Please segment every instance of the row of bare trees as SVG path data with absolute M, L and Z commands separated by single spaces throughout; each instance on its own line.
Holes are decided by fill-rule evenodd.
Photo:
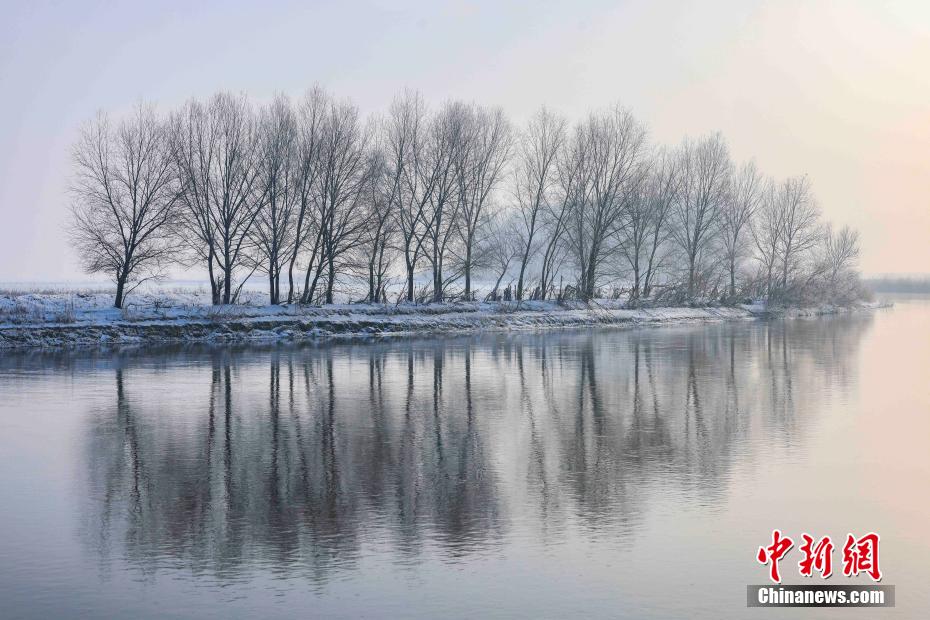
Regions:
M 859 293 L 854 266 L 859 252 L 857 233 L 845 228 L 836 233 L 823 224 L 807 176 L 777 182 L 764 176 L 752 162 L 734 165 L 723 137 L 717 133 L 670 148 L 650 144 L 646 127 L 621 106 L 611 107 L 572 124 L 544 107 L 517 131 L 500 109 L 453 101 L 431 110 L 418 92 L 406 91 L 397 96 L 386 114 L 364 119 L 355 105 L 315 87 L 297 102 L 282 95 L 257 109 L 246 97 L 222 93 L 161 116 L 146 104 L 114 126 L 103 113 L 85 128 L 74 152 L 72 241 L 87 271 L 113 276 L 118 308 L 132 289 L 178 264 L 207 272 L 214 304 L 234 304 L 244 283 L 256 275 L 266 278 L 271 303 L 332 303 L 339 292 L 374 302 L 386 302 L 391 284 L 398 283 L 398 299 L 437 302 L 452 298 L 474 299 L 480 286 L 488 298 L 536 299 L 627 295 L 631 301 L 730 301 L 752 296 L 788 303 L 820 297 L 847 300 Z

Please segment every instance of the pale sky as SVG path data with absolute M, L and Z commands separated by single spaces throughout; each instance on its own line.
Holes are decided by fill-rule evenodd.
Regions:
M 100 108 L 118 116 L 143 99 L 167 110 L 192 96 L 205 97 L 220 89 L 246 92 L 259 102 L 281 92 L 298 96 L 315 82 L 358 103 L 365 112 L 383 111 L 401 87 L 417 88 L 435 105 L 453 97 L 502 106 L 518 124 L 542 104 L 573 118 L 618 101 L 649 125 L 653 141 L 674 144 L 686 136 L 722 130 L 736 162 L 754 157 L 762 170 L 777 177 L 808 173 L 827 219 L 861 229 L 865 273 L 930 273 L 930 2 L 796 2 L 792 1 L 612 2 L 346 2 L 11 2 L 0 2 L 0 282 L 84 279 L 65 240 L 71 148 L 80 125 Z

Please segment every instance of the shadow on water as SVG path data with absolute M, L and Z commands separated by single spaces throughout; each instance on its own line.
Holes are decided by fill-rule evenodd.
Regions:
M 180 566 L 228 582 L 260 571 L 284 577 L 303 576 L 319 586 L 353 568 L 368 554 L 385 554 L 394 565 L 414 564 L 426 553 L 450 562 L 492 551 L 519 531 L 543 546 L 563 539 L 570 529 L 609 541 L 633 537 L 648 515 L 652 495 L 670 493 L 712 507 L 725 497 L 730 470 L 766 442 L 798 443 L 825 393 L 846 391 L 856 382 L 855 352 L 872 319 L 864 315 L 807 321 L 746 322 L 667 329 L 563 332 L 295 347 L 139 350 L 91 354 L 41 354 L 4 356 L 3 370 L 28 373 L 50 367 L 99 376 L 110 403 L 90 410 L 83 432 L 85 515 L 82 537 L 103 562 L 117 556 L 144 573 Z

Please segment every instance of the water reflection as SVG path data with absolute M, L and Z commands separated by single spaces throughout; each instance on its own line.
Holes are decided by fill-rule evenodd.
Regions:
M 451 562 L 498 548 L 509 536 L 526 535 L 542 546 L 559 541 L 573 528 L 622 546 L 648 516 L 651 496 L 661 493 L 712 506 L 722 501 L 734 462 L 754 457 L 767 443 L 798 444 L 824 398 L 841 397 L 856 382 L 855 352 L 872 318 L 856 315 L 829 320 L 734 324 L 657 330 L 574 332 L 264 350 L 173 350 L 155 357 L 141 353 L 94 359 L 63 357 L 60 364 L 111 374 L 108 404 L 91 410 L 84 435 L 86 489 L 84 538 L 101 559 L 122 558 L 146 574 L 167 567 L 183 567 L 227 581 L 259 571 L 307 578 L 318 585 L 356 566 L 367 555 L 382 554 L 398 565 L 413 564 L 427 551 Z

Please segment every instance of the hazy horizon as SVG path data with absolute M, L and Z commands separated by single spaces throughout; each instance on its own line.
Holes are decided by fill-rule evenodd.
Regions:
M 502 106 L 517 126 L 542 104 L 575 120 L 590 110 L 620 102 L 648 125 L 653 142 L 669 144 L 718 130 L 725 135 L 735 162 L 755 158 L 762 171 L 779 178 L 808 173 L 826 219 L 840 226 L 848 224 L 860 230 L 864 274 L 930 273 L 930 212 L 925 187 L 930 171 L 926 148 L 930 140 L 930 79 L 921 62 L 930 59 L 930 6 L 918 3 L 819 2 L 805 3 L 720 2 L 698 6 L 632 2 L 587 2 L 570 8 L 548 3 L 491 4 L 463 2 L 441 7 L 413 2 L 370 2 L 362 10 L 321 3 L 311 7 L 283 4 L 259 8 L 230 3 L 188 7 L 181 3 L 164 3 L 159 8 L 85 3 L 81 6 L 35 6 L 13 1 L 0 28 L 0 82 L 6 95 L 0 102 L 0 215 L 0 281 L 87 280 L 65 240 L 71 148 L 81 124 L 101 108 L 118 117 L 140 100 L 155 102 L 163 110 L 219 90 L 243 91 L 262 102 L 280 91 L 296 97 L 315 83 L 356 102 L 365 113 L 381 112 L 404 86 L 419 89 L 433 106 L 453 98 Z

